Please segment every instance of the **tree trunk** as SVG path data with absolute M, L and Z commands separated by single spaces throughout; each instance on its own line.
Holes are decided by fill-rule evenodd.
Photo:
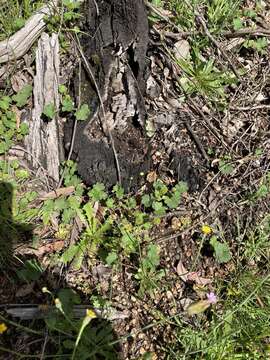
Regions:
M 77 124 L 77 128 L 73 150 L 73 159 L 77 159 L 79 172 L 86 184 L 92 184 L 98 181 L 110 186 L 119 181 L 128 189 L 139 182 L 141 172 L 148 171 L 148 143 L 144 130 L 145 119 L 146 113 L 144 103 L 146 54 L 148 42 L 148 20 L 143 0 L 88 0 L 85 7 L 87 26 L 84 30 L 89 35 L 82 40 L 84 57 L 84 70 L 82 74 L 81 102 L 89 104 L 92 112 L 87 122 Z M 69 148 L 73 126 L 70 121 L 65 128 L 65 147 Z M 77 90 L 80 85 L 77 78 Z

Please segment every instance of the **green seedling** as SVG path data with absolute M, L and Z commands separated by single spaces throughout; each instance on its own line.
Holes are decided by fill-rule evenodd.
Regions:
M 15 105 L 20 108 L 27 104 L 29 99 L 32 94 L 32 86 L 27 84 L 24 88 L 15 95 L 12 96 L 12 97 L 0 94 L 0 155 L 5 153 L 13 146 L 14 142 L 22 140 L 24 136 L 28 134 L 28 125 L 23 122 L 18 126 L 15 112 L 12 110 L 12 106 Z
M 140 286 L 138 294 L 142 297 L 146 292 L 153 296 L 155 291 L 159 286 L 160 281 L 165 275 L 165 271 L 162 269 L 158 269 L 160 263 L 160 259 L 159 252 L 160 250 L 158 246 L 154 244 L 150 244 L 147 248 L 146 256 L 141 259 L 140 266 L 137 273 L 135 277 L 139 282 Z

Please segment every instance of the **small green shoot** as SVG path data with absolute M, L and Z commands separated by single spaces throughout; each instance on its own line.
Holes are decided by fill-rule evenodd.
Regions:
M 27 260 L 24 265 L 23 268 L 17 271 L 17 274 L 20 279 L 27 282 L 36 281 L 40 278 L 43 272 L 43 270 L 40 264 L 35 260 Z
M 43 111 L 43 115 L 50 120 L 51 120 L 55 117 L 56 113 L 56 111 L 54 103 L 50 103 L 45 105 Z
M 29 99 L 32 94 L 32 89 L 33 91 L 32 85 L 27 84 L 15 95 L 13 95 L 12 99 L 19 108 L 20 108 L 26 105 Z
M 90 114 L 90 110 L 88 105 L 87 104 L 83 104 L 75 113 L 76 120 L 81 121 L 86 121 Z

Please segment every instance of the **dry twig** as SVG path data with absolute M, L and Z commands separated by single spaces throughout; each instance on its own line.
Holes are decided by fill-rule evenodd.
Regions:
M 230 110 L 235 111 L 251 111 L 264 109 L 268 110 L 270 109 L 270 105 L 265 104 L 261 104 L 261 105 L 248 106 L 244 107 L 230 107 Z
M 191 127 L 191 126 L 188 120 L 184 119 L 183 120 L 184 124 L 194 141 L 199 150 L 206 161 L 208 167 L 210 165 L 209 158 L 196 134 L 195 133 Z

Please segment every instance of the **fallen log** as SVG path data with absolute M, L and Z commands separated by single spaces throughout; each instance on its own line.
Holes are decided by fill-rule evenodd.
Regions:
M 46 26 L 44 19 L 44 17 L 51 14 L 55 8 L 59 0 L 53 0 L 47 5 L 41 8 L 26 22 L 25 26 L 9 38 L 0 42 L 0 64 L 3 63 L 16 60 L 24 56 L 34 43 L 39 37 L 44 30 Z

